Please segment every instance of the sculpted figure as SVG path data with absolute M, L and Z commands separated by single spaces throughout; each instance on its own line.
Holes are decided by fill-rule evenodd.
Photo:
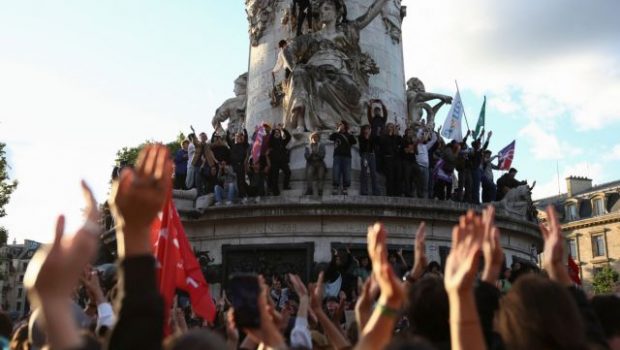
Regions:
M 426 113 L 426 124 L 430 129 L 434 129 L 434 119 L 436 114 L 444 104 L 452 104 L 452 97 L 445 95 L 426 92 L 424 85 L 420 79 L 416 78 L 410 78 L 407 82 L 408 121 L 410 125 L 418 125 L 423 115 L 424 110 Z M 434 100 L 438 100 L 441 101 L 432 107 L 428 102 Z
M 384 24 L 386 28 L 386 33 L 391 36 L 392 41 L 396 44 L 400 42 L 402 32 L 401 29 L 402 22 L 406 14 L 406 6 L 401 6 L 401 0 L 389 0 L 385 7 L 383 8 L 382 13 L 382 17 Z
M 511 189 L 501 201 L 495 203 L 497 207 L 505 210 L 510 213 L 526 218 L 531 221 L 537 221 L 537 211 L 533 203 L 531 196 L 532 190 L 535 184 L 531 187 L 527 184 Z
M 235 97 L 226 100 L 216 111 L 215 115 L 212 120 L 212 124 L 216 132 L 223 129 L 221 123 L 229 119 L 228 130 L 232 133 L 242 131 L 245 121 L 245 114 L 247 98 L 247 89 L 248 73 L 244 73 L 237 78 L 234 82 L 234 89 Z
M 359 126 L 364 111 L 362 99 L 367 94 L 369 74 L 378 74 L 379 70 L 373 59 L 366 53 L 361 50 L 359 43 L 360 32 L 380 13 L 387 0 L 376 0 L 362 16 L 350 22 L 344 15 L 346 8 L 341 0 L 318 0 L 318 18 L 320 29 L 314 32 L 298 36 L 287 46 L 285 56 L 289 59 L 293 70 L 285 91 L 284 108 L 284 124 L 290 130 L 296 129 L 298 132 L 322 130 L 335 130 L 337 122 L 344 120 L 352 126 Z
M 276 0 L 246 0 L 246 12 L 249 25 L 249 32 L 252 46 L 258 46 L 260 40 L 269 24 L 275 20 Z

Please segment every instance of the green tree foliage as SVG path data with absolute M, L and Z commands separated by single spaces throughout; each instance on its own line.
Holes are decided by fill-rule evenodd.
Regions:
M 150 140 L 151 141 L 146 141 L 139 145 L 134 147 L 124 147 L 118 151 L 117 150 L 116 159 L 117 165 L 119 165 L 123 162 L 129 165 L 134 165 L 140 152 L 143 148 L 149 144 L 157 143 L 156 141 Z M 175 140 L 167 143 L 166 144 L 173 156 L 181 147 L 181 143 L 186 137 L 181 131 L 177 136 Z
M 6 212 L 4 207 L 8 204 L 11 195 L 16 188 L 18 184 L 17 180 L 10 181 L 8 174 L 8 170 L 9 166 L 6 158 L 6 154 L 5 150 L 6 144 L 4 143 L 0 143 L 0 218 L 6 216 Z M 6 229 L 0 226 L 0 247 L 6 244 L 8 237 L 8 233 Z
M 619 273 L 610 266 L 605 266 L 594 276 L 593 283 L 594 292 L 597 294 L 608 294 L 613 293 L 614 290 L 619 278 Z

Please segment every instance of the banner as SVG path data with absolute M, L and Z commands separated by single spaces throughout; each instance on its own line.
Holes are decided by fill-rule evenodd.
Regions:
M 514 157 L 515 151 L 516 141 L 514 141 L 511 143 L 503 149 L 498 153 L 499 162 L 499 166 L 500 170 L 508 170 L 511 168 Z
M 446 138 L 460 142 L 463 140 L 462 129 L 463 106 L 462 101 L 460 96 L 460 92 L 457 92 L 453 100 L 451 108 L 446 119 L 442 128 L 441 135 Z
M 473 139 L 477 139 L 482 136 L 481 133 L 484 130 L 485 126 L 486 103 L 486 97 L 485 95 L 483 104 L 480 113 L 476 128 L 473 134 Z

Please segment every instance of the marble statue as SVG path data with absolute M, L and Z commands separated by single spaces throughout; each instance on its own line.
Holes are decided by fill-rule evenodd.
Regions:
M 244 73 L 237 78 L 234 82 L 234 91 L 235 97 L 226 100 L 216 111 L 215 115 L 212 120 L 212 124 L 216 132 L 223 129 L 221 123 L 228 120 L 228 127 L 229 131 L 234 132 L 242 131 L 245 123 L 245 116 L 247 97 L 247 91 L 248 73 Z
M 452 97 L 440 94 L 426 92 L 424 85 L 420 79 L 416 78 L 412 78 L 407 81 L 407 94 L 408 116 L 408 122 L 410 126 L 415 126 L 419 124 L 423 116 L 423 112 L 426 112 L 426 126 L 432 130 L 434 127 L 434 118 L 437 113 L 444 104 L 452 104 Z M 428 102 L 434 100 L 440 100 L 440 102 L 432 107 Z
M 363 98 L 367 96 L 369 76 L 379 73 L 379 68 L 370 55 L 362 51 L 359 44 L 360 32 L 377 17 L 388 0 L 375 0 L 364 14 L 354 20 L 349 21 L 345 16 L 346 7 L 341 0 L 318 0 L 317 12 L 320 29 L 314 32 L 298 36 L 292 40 L 286 49 L 286 56 L 293 70 L 285 91 L 284 106 L 284 124 L 290 130 L 294 129 L 298 132 L 322 130 L 335 130 L 337 122 L 344 120 L 354 127 L 359 125 L 364 111 Z
M 503 199 L 496 203 L 496 207 L 504 210 L 510 213 L 527 219 L 531 221 L 537 221 L 537 210 L 534 205 L 531 196 L 531 192 L 533 188 L 526 184 L 525 184 L 509 190 Z
M 246 0 L 245 4 L 246 6 L 246 12 L 249 24 L 249 32 L 252 46 L 257 46 L 265 31 L 275 19 L 277 0 Z
M 392 41 L 396 44 L 400 43 L 402 32 L 401 28 L 402 22 L 406 14 L 406 6 L 401 6 L 401 0 L 389 0 L 385 7 L 383 9 L 381 13 L 384 24 L 386 28 L 386 33 L 391 37 Z

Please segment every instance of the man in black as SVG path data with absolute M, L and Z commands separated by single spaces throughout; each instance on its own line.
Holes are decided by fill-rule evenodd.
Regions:
M 342 190 L 341 194 L 346 195 L 351 183 L 351 147 L 357 143 L 355 137 L 348 132 L 349 127 L 347 121 L 341 121 L 337 127 L 337 132 L 331 134 L 329 139 L 334 142 L 333 165 L 332 169 L 333 195 L 338 195 L 341 186 L 342 186 Z
M 297 20 L 297 30 L 296 35 L 298 36 L 302 35 L 303 22 L 307 19 L 308 27 L 311 31 L 312 25 L 312 12 L 310 4 L 310 0 L 293 0 L 293 6 L 292 13 L 296 16 Z
M 237 178 L 237 187 L 239 195 L 242 200 L 246 200 L 247 196 L 247 184 L 245 180 L 246 174 L 246 166 L 248 163 L 250 152 L 250 147 L 248 141 L 247 132 L 244 128 L 243 132 L 239 132 L 234 135 L 234 139 L 227 130 L 227 141 L 230 148 L 230 161 Z
M 496 200 L 501 201 L 504 197 L 510 190 L 523 185 L 527 184 L 527 181 L 519 181 L 515 179 L 517 172 L 516 168 L 511 168 L 508 173 L 505 174 L 500 177 L 497 182 L 497 193 Z
M 386 191 L 388 196 L 396 196 L 400 193 L 398 180 L 400 172 L 400 149 L 402 142 L 402 138 L 399 136 L 393 123 L 387 123 L 384 134 L 379 139 L 379 146 L 383 164 L 383 169 L 386 179 Z
M 291 173 L 289 165 L 289 159 L 287 146 L 291 139 L 290 133 L 284 128 L 282 124 L 279 124 L 271 133 L 269 141 L 269 148 L 267 154 L 270 160 L 271 165 L 269 175 L 269 184 L 272 194 L 276 196 L 280 195 L 279 184 L 279 177 L 280 169 L 284 174 L 283 190 L 291 189 L 289 184 Z

